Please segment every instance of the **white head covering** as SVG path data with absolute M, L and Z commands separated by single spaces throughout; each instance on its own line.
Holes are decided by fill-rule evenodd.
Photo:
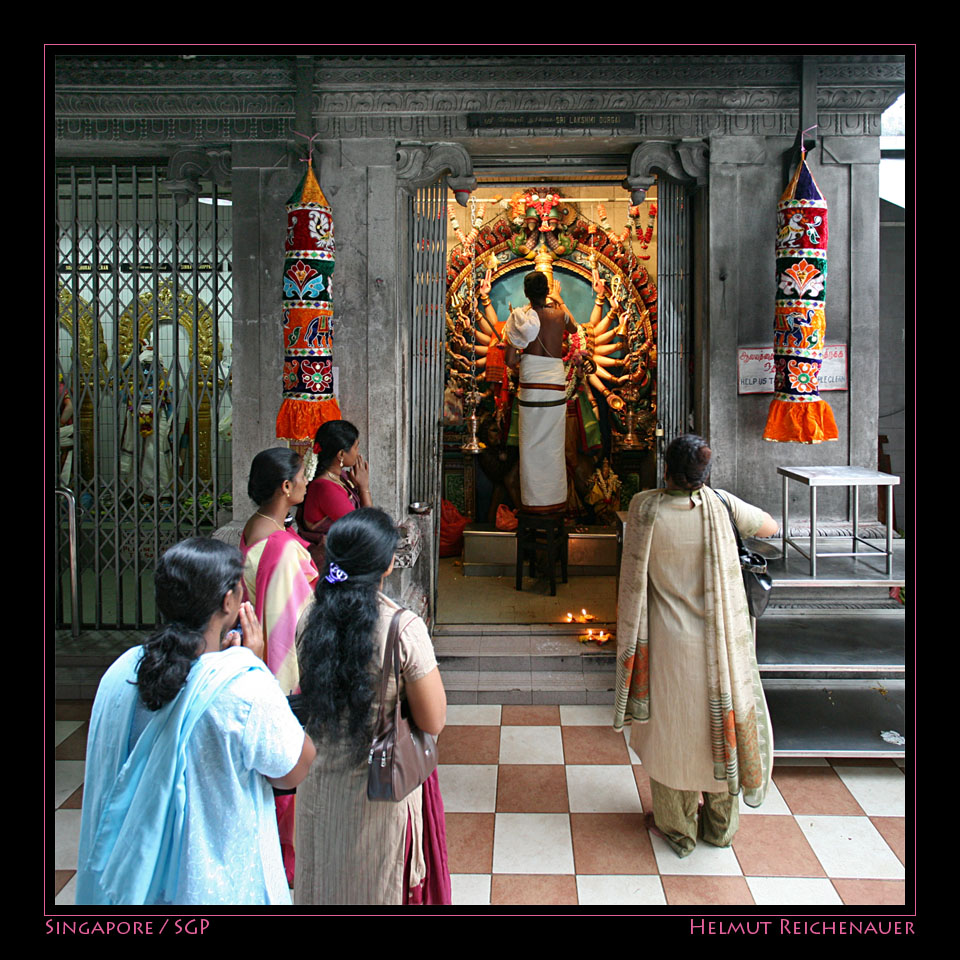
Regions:
M 506 340 L 517 349 L 524 349 L 537 337 L 540 331 L 540 321 L 538 313 L 530 306 L 521 308 L 515 308 L 511 313 L 504 327 L 504 335 Z

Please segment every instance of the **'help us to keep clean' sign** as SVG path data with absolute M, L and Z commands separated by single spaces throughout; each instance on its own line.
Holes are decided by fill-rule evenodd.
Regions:
M 765 345 L 754 347 L 738 347 L 738 394 L 773 393 L 775 372 L 773 346 Z M 826 391 L 847 390 L 847 344 L 828 345 L 824 347 L 823 361 L 819 377 L 819 389 L 821 393 Z

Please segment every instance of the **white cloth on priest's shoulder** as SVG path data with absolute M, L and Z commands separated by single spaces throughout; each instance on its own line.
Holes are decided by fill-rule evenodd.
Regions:
M 509 315 L 504 328 L 504 335 L 507 342 L 518 349 L 525 349 L 538 335 L 540 331 L 540 319 L 535 309 L 528 306 L 514 309 Z

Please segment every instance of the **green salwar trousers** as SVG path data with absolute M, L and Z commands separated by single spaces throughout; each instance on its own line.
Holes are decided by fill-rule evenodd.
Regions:
M 653 803 L 654 823 L 669 845 L 680 858 L 686 857 L 694 850 L 698 838 L 714 846 L 725 847 L 730 845 L 739 825 L 739 809 L 738 798 L 726 792 L 703 792 L 703 805 L 700 806 L 700 791 L 690 791 L 671 788 L 649 779 Z

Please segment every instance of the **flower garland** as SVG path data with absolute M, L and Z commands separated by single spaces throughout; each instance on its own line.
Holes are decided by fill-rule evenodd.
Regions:
M 628 219 L 629 226 L 628 230 L 632 229 L 636 240 L 640 244 L 643 249 L 647 249 L 651 243 L 657 214 L 657 208 L 656 204 L 651 204 L 650 207 L 648 225 L 644 231 L 639 222 L 641 213 L 640 205 L 634 205 L 629 208 Z
M 586 350 L 588 341 L 587 336 L 582 326 L 578 325 L 576 333 L 568 334 L 568 348 L 561 358 L 564 365 L 567 382 L 565 396 L 568 402 L 572 399 L 582 378 L 579 373 L 577 365 L 574 361 L 580 356 L 586 357 Z
M 303 455 L 304 475 L 305 481 L 308 483 L 314 479 L 318 462 L 318 457 L 313 451 L 312 447 Z
M 467 235 L 461 229 L 455 213 L 452 209 L 449 212 L 449 217 L 453 229 L 463 247 L 466 248 L 473 245 L 479 234 L 479 230 L 483 223 L 485 204 L 482 203 L 476 206 L 476 214 L 472 219 L 472 229 Z

